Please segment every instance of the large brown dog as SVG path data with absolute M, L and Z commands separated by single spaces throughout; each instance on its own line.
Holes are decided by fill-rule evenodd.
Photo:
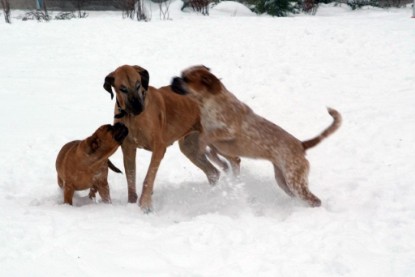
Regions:
M 115 122 L 123 122 L 129 129 L 129 134 L 121 146 L 122 150 L 128 187 L 128 202 L 133 203 L 137 202 L 136 183 L 136 149 L 141 148 L 152 151 L 151 161 L 144 181 L 139 203 L 140 207 L 146 212 L 151 211 L 152 207 L 152 197 L 154 182 L 160 163 L 164 156 L 166 148 L 178 140 L 180 149 L 189 160 L 203 171 L 212 185 L 219 179 L 220 172 L 207 160 L 205 150 L 199 151 L 198 138 L 201 130 L 199 109 L 196 103 L 190 99 L 172 93 L 170 86 L 163 87 L 158 89 L 149 86 L 149 73 L 144 69 L 138 66 L 123 65 L 107 75 L 104 82 L 104 88 L 113 96 L 112 87 L 116 92 Z M 239 158 L 230 160 L 233 168 L 239 168 Z
M 290 196 L 295 196 L 305 201 L 311 206 L 316 207 L 321 205 L 321 201 L 308 190 L 308 183 L 309 163 L 305 157 L 305 150 L 314 146 L 338 129 L 341 124 L 341 116 L 335 109 L 329 109 L 329 113 L 333 117 L 334 121 L 327 129 L 314 139 L 302 142 L 278 126 L 254 113 L 249 107 L 237 99 L 232 93 L 228 91 L 218 78 L 211 73 L 209 69 L 203 66 L 194 66 L 182 72 L 182 78 L 177 77 L 173 79 L 172 89 L 179 94 L 189 94 L 190 98 L 197 102 L 201 111 L 201 122 L 203 129 L 199 142 L 202 148 L 207 144 L 211 144 L 221 152 L 231 156 L 237 156 L 270 160 L 274 164 L 275 177 L 279 186 Z
M 120 123 L 118 123 L 113 126 L 109 125 L 104 125 L 97 129 L 93 135 L 81 141 L 78 140 L 70 142 L 64 145 L 57 156 L 56 165 L 58 184 L 64 191 L 64 203 L 72 205 L 73 192 L 77 190 L 91 189 L 89 194 L 90 198 L 94 197 L 97 190 L 103 201 L 109 203 L 111 201 L 107 179 L 108 173 L 108 167 L 117 172 L 122 172 L 112 164 L 108 158 L 116 151 L 127 135 L 128 131 L 127 127 Z

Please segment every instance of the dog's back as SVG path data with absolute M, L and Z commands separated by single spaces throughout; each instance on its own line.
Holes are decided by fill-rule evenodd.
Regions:
M 62 147 L 58 154 L 55 165 L 57 171 L 58 179 L 58 183 L 61 188 L 63 187 L 63 183 L 65 176 L 65 169 L 67 162 L 68 155 L 77 147 L 80 142 L 80 140 L 76 140 L 67 143 Z

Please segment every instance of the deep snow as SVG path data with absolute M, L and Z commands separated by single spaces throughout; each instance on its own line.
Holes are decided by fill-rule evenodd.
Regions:
M 152 6 L 152 21 L 145 23 L 121 19 L 120 12 L 91 13 L 87 19 L 44 23 L 13 21 L 12 26 L 0 21 L 1 142 L 0 147 L 0 276 L 326 276 L 415 276 L 415 147 L 415 66 L 415 21 L 410 8 L 383 10 L 370 8 L 352 12 L 347 7 L 322 6 L 315 17 L 302 15 L 284 18 L 256 16 L 236 3 L 224 3 L 212 9 L 209 17 L 180 11 L 181 1 L 172 2 L 169 22 L 159 20 L 156 5 Z M 240 181 L 224 174 L 216 187 L 210 187 L 203 174 L 180 153 L 176 144 L 168 149 L 157 176 L 153 198 L 155 209 L 153 214 L 143 214 L 137 205 L 127 204 L 126 177 L 112 173 L 108 176 L 113 204 L 93 203 L 86 198 L 87 191 L 76 194 L 74 208 L 63 204 L 62 194 L 57 185 L 54 164 L 59 148 L 68 141 L 88 137 L 99 125 L 112 122 L 114 103 L 102 86 L 105 76 L 121 64 L 137 64 L 149 70 L 151 86 L 164 86 L 184 68 L 196 64 L 208 65 L 231 91 L 255 110 L 301 139 L 313 137 L 331 122 L 325 106 L 336 107 L 345 118 L 341 129 L 317 147 L 309 150 L 311 190 L 324 201 L 321 208 L 310 208 L 286 196 L 275 184 L 271 165 L 264 161 L 243 160 Z M 140 149 L 138 153 L 137 187 L 139 191 L 149 162 L 150 153 Z M 122 157 L 119 151 L 110 159 L 122 169 Z

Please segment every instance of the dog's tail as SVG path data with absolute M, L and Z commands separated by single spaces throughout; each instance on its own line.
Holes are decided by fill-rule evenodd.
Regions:
M 121 173 L 123 172 L 119 169 L 108 159 L 108 167 L 113 171 L 117 173 Z
M 306 150 L 315 146 L 321 142 L 323 140 L 332 134 L 341 126 L 342 118 L 341 114 L 336 110 L 331 108 L 328 108 L 328 113 L 333 117 L 333 121 L 331 125 L 322 132 L 321 134 L 314 138 L 306 141 L 301 142 L 305 151 Z

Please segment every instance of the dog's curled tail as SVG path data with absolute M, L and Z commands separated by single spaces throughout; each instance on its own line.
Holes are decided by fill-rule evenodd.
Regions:
M 333 121 L 331 125 L 322 132 L 321 134 L 314 138 L 306 141 L 301 142 L 305 151 L 306 150 L 315 146 L 321 142 L 323 140 L 332 134 L 341 126 L 342 118 L 341 114 L 336 110 L 328 107 L 328 113 L 333 117 Z
M 108 167 L 113 171 L 117 173 L 121 173 L 123 172 L 119 169 L 108 159 Z

